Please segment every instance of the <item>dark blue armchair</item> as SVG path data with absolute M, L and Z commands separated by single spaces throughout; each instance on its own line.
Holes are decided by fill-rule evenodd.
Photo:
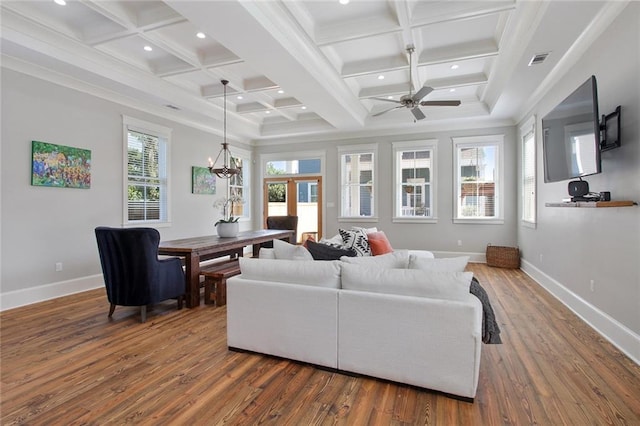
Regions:
M 172 298 L 176 298 L 178 302 L 178 310 L 182 308 L 185 292 L 185 277 L 180 259 L 176 258 L 158 260 L 158 248 L 160 240 L 160 233 L 154 228 L 120 228 L 96 227 L 95 232 L 107 295 L 110 304 L 109 318 L 113 314 L 116 305 L 125 306 L 141 306 L 141 321 L 146 322 L 146 306 L 154 304 Z

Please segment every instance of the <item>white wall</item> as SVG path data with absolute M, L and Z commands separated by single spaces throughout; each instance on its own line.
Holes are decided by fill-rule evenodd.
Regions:
M 213 225 L 220 214 L 211 207 L 215 196 L 191 194 L 191 166 L 206 166 L 208 157 L 215 157 L 220 149 L 220 138 L 176 123 L 12 71 L 2 69 L 2 104 L 1 207 L 2 231 L 1 288 L 3 309 L 103 284 L 93 229 L 98 225 L 122 226 L 123 165 L 122 114 L 172 128 L 171 164 L 172 226 L 158 228 L 163 239 L 168 239 L 215 233 Z M 90 149 L 92 154 L 92 179 L 90 190 L 30 186 L 31 140 Z M 63 271 L 55 272 L 55 262 L 63 262 Z M 227 193 L 218 186 L 217 195 Z M 249 222 L 242 224 L 243 228 L 251 227 Z
M 612 199 L 640 201 L 640 25 L 640 3 L 632 2 L 595 43 L 592 47 L 532 110 L 538 119 L 537 128 L 537 205 L 538 221 L 536 229 L 518 226 L 518 241 L 523 254 L 525 270 L 589 322 L 613 340 L 636 360 L 640 359 L 640 207 L 580 209 L 545 207 L 545 203 L 558 202 L 567 195 L 567 181 L 544 184 L 543 177 L 542 144 L 540 119 L 592 74 L 597 77 L 600 114 L 611 113 L 617 105 L 622 105 L 622 146 L 602 154 L 602 173 L 585 178 L 594 192 L 610 191 Z M 591 280 L 595 282 L 591 292 Z

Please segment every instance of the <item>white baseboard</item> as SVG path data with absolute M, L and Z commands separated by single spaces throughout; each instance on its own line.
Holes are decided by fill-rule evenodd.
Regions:
M 465 256 L 469 256 L 469 262 L 474 263 L 486 263 L 486 257 L 485 253 L 467 252 L 456 252 L 436 251 L 432 251 L 432 252 L 436 258 L 448 258 Z
M 583 320 L 596 331 L 609 341 L 634 361 L 635 363 L 640 365 L 640 336 L 616 320 L 589 303 L 554 279 L 550 277 L 530 263 L 526 261 L 522 260 L 521 264 L 521 269 L 535 281 L 544 288 Z
M 104 287 L 103 275 L 101 274 L 37 286 L 8 292 L 4 293 L 0 293 L 0 311 L 11 309 L 64 296 L 98 288 Z

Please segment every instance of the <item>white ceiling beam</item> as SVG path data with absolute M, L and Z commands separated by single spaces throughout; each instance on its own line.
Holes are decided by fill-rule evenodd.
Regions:
M 218 41 L 272 81 L 283 82 L 282 87 L 289 93 L 295 93 L 298 99 L 336 128 L 346 128 L 361 127 L 368 112 L 352 93 L 346 84 L 304 32 L 296 24 L 281 3 L 273 2 L 184 2 L 172 0 L 169 5 Z

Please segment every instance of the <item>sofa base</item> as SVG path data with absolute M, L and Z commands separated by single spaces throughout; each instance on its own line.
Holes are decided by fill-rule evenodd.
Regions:
M 255 354 L 289 361 L 304 365 L 310 366 L 314 368 L 332 373 L 336 373 L 357 378 L 371 378 L 381 382 L 390 383 L 408 387 L 419 390 L 432 392 L 450 398 L 464 402 L 470 403 L 474 403 L 475 398 L 465 397 L 457 395 L 413 385 L 380 378 L 338 369 L 290 359 L 288 358 L 266 354 L 250 350 L 229 346 L 227 350 L 240 353 Z

